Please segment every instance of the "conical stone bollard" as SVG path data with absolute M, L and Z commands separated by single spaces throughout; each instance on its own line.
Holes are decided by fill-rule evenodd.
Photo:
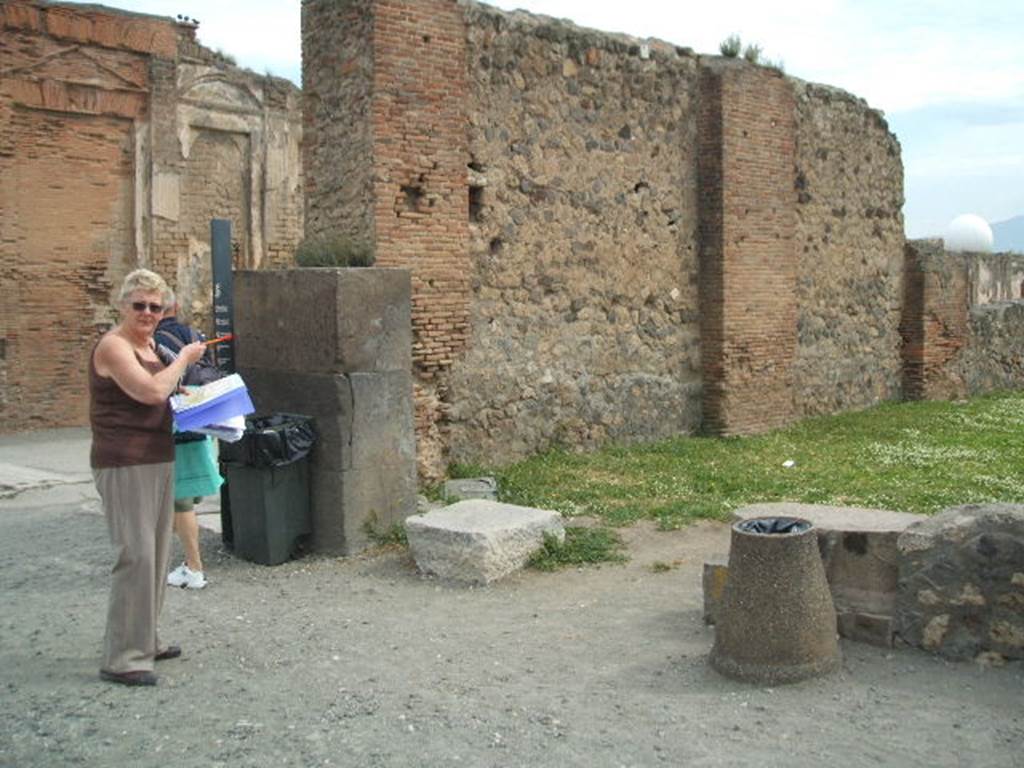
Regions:
M 736 523 L 732 529 L 727 582 L 715 628 L 715 640 L 710 659 L 711 666 L 723 675 L 744 681 L 765 684 L 789 683 L 829 673 L 839 667 L 841 659 L 838 643 L 835 611 L 818 548 L 816 532 L 810 522 L 796 518 L 757 518 Z

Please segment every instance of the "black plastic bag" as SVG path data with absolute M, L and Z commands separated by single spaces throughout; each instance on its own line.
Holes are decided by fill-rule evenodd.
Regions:
M 221 443 L 220 458 L 223 462 L 259 467 L 278 467 L 293 463 L 307 456 L 316 440 L 316 436 L 312 418 L 304 415 L 287 413 L 277 413 L 266 416 L 247 417 L 245 431 L 241 440 L 234 443 Z
M 797 518 L 787 517 L 765 517 L 751 519 L 741 522 L 737 526 L 740 530 L 747 533 L 770 534 L 786 534 L 799 533 L 807 530 L 812 526 L 809 521 Z

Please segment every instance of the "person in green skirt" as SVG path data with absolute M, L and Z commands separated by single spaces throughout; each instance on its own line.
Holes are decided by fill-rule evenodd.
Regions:
M 184 561 L 167 575 L 167 585 L 192 589 L 203 589 L 207 584 L 199 544 L 199 528 L 194 507 L 206 496 L 216 493 L 223 483 L 214 453 L 214 443 L 211 437 L 193 432 L 175 432 L 175 474 L 174 529 L 180 539 L 185 555 Z M 197 331 L 177 319 L 178 307 L 173 293 L 169 292 L 164 298 L 165 313 L 154 334 L 159 353 L 167 357 L 175 357 L 181 348 L 192 341 L 204 339 Z M 215 366 L 209 349 L 198 363 L 188 367 L 182 381 L 183 386 L 203 385 L 223 376 Z

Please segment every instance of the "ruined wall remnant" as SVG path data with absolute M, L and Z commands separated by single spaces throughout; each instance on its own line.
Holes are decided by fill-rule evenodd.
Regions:
M 900 314 L 903 297 L 903 176 L 899 145 L 879 112 L 848 93 L 821 85 L 793 81 L 796 97 L 796 217 L 798 333 L 793 375 L 795 408 L 799 416 L 862 408 L 901 396 Z
M 594 445 L 604 441 L 662 437 L 693 431 L 699 423 L 700 374 L 697 317 L 697 224 L 695 147 L 696 56 L 668 45 L 656 46 L 643 58 L 631 39 L 581 29 L 556 20 L 500 12 L 475 4 L 466 10 L 470 80 L 468 179 L 472 299 L 470 342 L 449 376 L 451 458 L 461 461 L 485 455 L 501 462 L 553 444 Z
M 396 0 L 311 0 L 303 4 L 304 83 L 307 87 L 305 166 L 310 188 L 307 205 L 308 235 L 339 233 L 373 244 L 378 266 L 412 268 L 413 362 L 416 373 L 415 399 L 420 461 L 439 465 L 445 418 L 444 379 L 454 360 L 464 350 L 468 325 L 470 272 L 467 249 L 465 30 L 460 6 L 449 0 L 421 0 L 413 4 Z
M 779 426 L 806 414 L 863 407 L 900 394 L 899 309 L 902 296 L 902 174 L 898 144 L 877 112 L 849 94 L 797 81 L 762 67 L 705 56 L 665 43 L 582 29 L 563 21 L 453 0 L 418 0 L 397 5 L 391 0 L 310 0 L 303 5 L 304 73 L 309 92 L 306 130 L 307 220 L 311 233 L 341 229 L 373 242 L 385 264 L 410 267 L 413 276 L 418 449 L 421 473 L 437 477 L 449 460 L 503 462 L 558 443 L 582 446 L 705 431 L 737 435 Z
M 921 240 L 906 243 L 906 250 L 904 298 L 901 331 L 903 337 L 904 393 L 909 399 L 943 399 L 966 395 L 966 386 L 953 365 L 968 341 L 969 333 L 968 319 L 969 307 L 967 271 L 968 259 L 967 255 L 946 253 L 941 240 Z
M 902 325 L 905 385 L 905 396 L 914 399 L 945 399 L 982 394 L 996 390 L 1018 388 L 1024 380 L 1024 302 L 1018 299 L 979 300 L 1006 290 L 1007 281 L 1001 283 L 993 277 L 1012 275 L 1020 268 L 1021 256 L 1011 254 L 949 253 L 941 240 L 916 240 L 907 243 L 906 280 Z
M 194 42 L 195 27 L 168 19 L 91 6 L 63 5 L 32 0 L 5 0 L 0 6 L 0 383 L 0 431 L 80 424 L 86 420 L 85 373 L 88 355 L 97 336 L 116 320 L 110 301 L 125 273 L 142 264 L 162 273 L 182 297 L 186 315 L 202 326 L 210 317 L 209 218 L 231 218 L 242 264 L 252 266 L 289 262 L 302 228 L 298 89 L 285 81 L 239 70 Z
M 996 302 L 1003 302 L 1024 299 L 1024 255 L 1016 253 L 976 253 L 971 255 L 969 266 L 970 300 L 972 306 L 979 306 Z

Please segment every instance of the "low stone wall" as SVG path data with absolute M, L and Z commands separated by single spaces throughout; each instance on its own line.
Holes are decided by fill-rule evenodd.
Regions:
M 986 653 L 1017 659 L 1024 658 L 1024 506 L 1001 504 L 956 506 L 909 528 L 898 538 L 899 574 L 896 617 L 896 634 L 905 642 L 951 658 L 970 659 Z
M 1020 388 L 1024 379 L 1024 301 L 1018 300 L 979 305 L 972 308 L 969 316 L 968 343 L 954 366 L 955 376 L 964 381 L 967 393 L 971 395 L 982 394 L 998 390 Z

